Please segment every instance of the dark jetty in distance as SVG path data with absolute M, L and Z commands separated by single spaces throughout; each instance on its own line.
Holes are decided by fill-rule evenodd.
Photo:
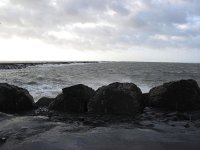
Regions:
M 31 66 L 41 65 L 50 64 L 56 64 L 54 65 L 58 64 L 57 65 L 61 64 L 65 64 L 80 63 L 100 63 L 97 61 L 68 61 L 66 62 L 62 61 L 64 62 L 58 61 L 60 62 L 52 61 L 48 61 L 46 62 L 0 62 L 0 69 L 21 69 Z

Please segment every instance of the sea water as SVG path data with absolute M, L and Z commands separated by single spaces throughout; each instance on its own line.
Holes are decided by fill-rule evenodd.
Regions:
M 81 63 L 52 65 L 51 64 L 32 66 L 22 69 L 0 70 L 0 82 L 3 83 L 4 82 L 15 85 L 25 88 L 29 91 L 36 101 L 40 98 L 44 96 L 50 97 L 54 97 L 62 91 L 62 88 L 77 84 L 84 84 L 91 87 L 96 90 L 98 88 L 104 85 L 107 85 L 113 82 L 130 82 L 134 83 L 139 86 L 144 93 L 149 91 L 153 87 L 161 84 L 165 82 L 177 80 L 182 79 L 195 79 L 200 86 L 200 64 L 173 63 L 160 63 L 138 62 L 105 62 L 101 63 L 89 63 L 79 64 Z

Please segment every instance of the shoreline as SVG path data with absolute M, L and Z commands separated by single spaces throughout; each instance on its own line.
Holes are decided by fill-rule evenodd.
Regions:
M 169 82 L 157 87 L 152 88 L 151 92 L 147 94 L 141 93 L 140 89 L 133 83 L 114 83 L 101 87 L 95 91 L 89 87 L 80 84 L 64 88 L 62 92 L 56 98 L 41 98 L 40 103 L 34 103 L 33 98 L 26 89 L 4 83 L 0 85 L 0 93 L 1 97 L 0 106 L 2 113 L 0 111 L 0 150 L 19 150 L 23 149 L 34 150 L 41 150 L 45 149 L 56 150 L 62 150 L 67 149 L 72 150 L 76 149 L 83 150 L 93 149 L 102 150 L 119 150 L 123 149 L 146 150 L 166 150 L 168 149 L 175 150 L 179 149 L 186 150 L 190 149 L 195 150 L 199 150 L 200 144 L 200 108 L 195 105 L 200 105 L 198 101 L 189 108 L 184 103 L 191 101 L 200 100 L 200 90 L 197 84 L 193 79 Z M 166 99 L 154 99 L 156 96 L 169 98 L 164 106 L 160 103 L 160 107 L 150 104 L 155 100 L 159 103 Z M 179 94 L 183 95 L 181 98 L 187 97 L 182 102 L 178 101 L 175 103 L 169 99 L 179 98 Z M 188 91 L 188 87 L 193 90 L 185 92 L 185 87 Z M 192 99 L 195 95 L 197 99 Z M 161 92 L 170 92 L 164 94 Z M 132 105 L 135 107 L 126 107 Z M 167 90 L 159 90 L 165 88 Z M 101 102 L 104 102 L 103 106 Z M 179 102 L 179 108 L 177 104 Z

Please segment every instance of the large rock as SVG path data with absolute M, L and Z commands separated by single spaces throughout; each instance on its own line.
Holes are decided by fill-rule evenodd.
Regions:
M 57 95 L 55 99 L 49 104 L 49 109 L 57 110 L 64 111 L 68 111 L 64 109 L 67 107 L 62 104 L 66 103 L 64 99 L 64 94 L 62 93 L 58 95 Z
M 165 83 L 162 85 L 154 88 L 150 90 L 149 95 L 149 102 L 150 106 L 155 107 L 159 107 L 167 109 L 182 111 L 195 110 L 200 109 L 200 90 L 195 80 L 190 79 L 188 80 L 182 80 Z
M 39 107 L 48 107 L 50 103 L 55 99 L 53 98 L 44 97 L 40 98 L 36 103 L 36 106 Z
M 80 84 L 69 87 L 65 88 L 64 87 L 62 94 L 59 94 L 55 99 L 50 105 L 49 108 L 52 109 L 56 110 L 69 112 L 76 113 L 80 113 L 87 112 L 87 105 L 90 98 L 94 95 L 95 91 L 91 88 L 87 86 Z
M 142 96 L 142 101 L 143 107 L 149 107 L 149 93 L 143 93 Z
M 134 115 L 139 112 L 143 109 L 143 106 L 141 101 L 142 97 L 142 93 L 141 91 L 135 84 L 131 83 L 120 83 L 116 82 L 116 83 L 109 84 L 108 86 L 104 86 L 100 88 L 97 90 L 95 95 L 90 101 L 88 105 L 88 108 L 89 112 L 93 113 L 106 114 L 127 114 Z
M 6 83 L 0 83 L 0 111 L 3 112 L 9 112 L 13 113 L 26 110 L 30 110 L 34 108 L 34 102 L 33 98 L 26 89 L 21 88 L 13 85 L 10 85 Z

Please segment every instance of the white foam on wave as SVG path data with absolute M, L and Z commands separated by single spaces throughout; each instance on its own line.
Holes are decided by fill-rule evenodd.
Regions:
M 62 88 L 58 85 L 51 85 L 45 84 L 41 84 L 36 86 L 30 85 L 26 85 L 25 87 L 30 93 L 33 97 L 36 102 L 39 98 L 44 97 L 52 97 L 52 98 L 57 96 L 60 92 L 61 94 Z
M 151 88 L 150 86 L 143 84 L 137 86 L 141 89 L 142 93 L 148 93 Z

